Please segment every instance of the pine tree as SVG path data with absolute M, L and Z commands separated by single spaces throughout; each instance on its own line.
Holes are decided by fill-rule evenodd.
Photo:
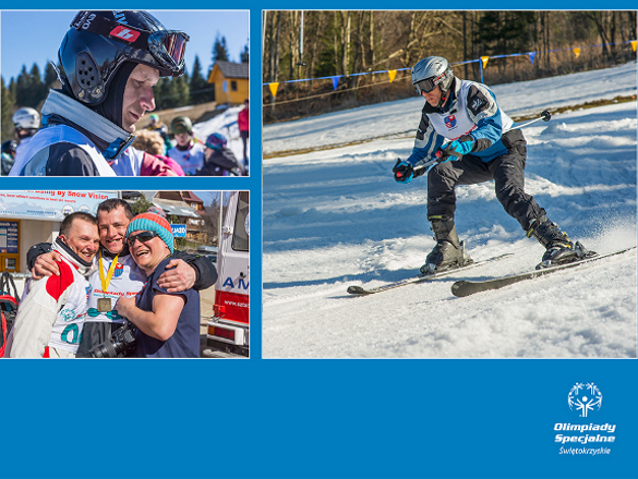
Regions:
M 45 70 L 44 83 L 47 88 L 51 88 L 52 85 L 58 80 L 58 76 L 56 71 L 52 64 L 51 63 L 47 63 Z
M 13 130 L 12 113 L 14 102 L 10 90 L 5 87 L 4 77 L 0 77 L 0 94 L 1 112 L 0 123 L 2 128 L 1 131 L 1 142 L 13 138 Z
M 39 67 L 34 63 L 30 72 L 31 84 L 31 102 L 28 106 L 35 108 L 46 98 L 47 94 L 47 87 L 43 82 Z
M 207 79 L 202 76 L 201 70 L 201 64 L 197 55 L 193 67 L 193 72 L 190 81 L 190 95 L 192 104 L 199 104 L 210 101 L 210 87 L 207 83 Z
M 247 43 L 244 47 L 243 51 L 240 54 L 240 59 L 241 63 L 249 63 L 249 48 Z
M 31 91 L 32 83 L 31 78 L 26 69 L 26 65 L 23 65 L 22 69 L 16 80 L 16 92 L 15 96 L 16 102 L 18 106 L 31 106 Z
M 225 36 L 220 36 L 218 31 L 217 33 L 213 47 L 213 54 L 212 59 L 214 64 L 218 61 L 229 61 L 229 56 Z

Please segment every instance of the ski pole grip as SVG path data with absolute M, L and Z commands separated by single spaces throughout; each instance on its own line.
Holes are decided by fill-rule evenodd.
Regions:
M 423 175 L 426 171 L 426 166 L 422 165 L 417 166 L 413 167 L 413 177 L 415 178 Z

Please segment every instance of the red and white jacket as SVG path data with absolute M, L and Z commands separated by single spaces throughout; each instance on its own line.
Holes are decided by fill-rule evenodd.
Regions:
M 64 257 L 59 263 L 60 275 L 46 277 L 28 284 L 29 291 L 23 298 L 18 309 L 16 320 L 7 344 L 6 356 L 13 358 L 40 358 L 49 356 L 49 350 L 52 350 L 51 357 L 73 357 L 78 349 L 88 305 L 88 296 L 90 285 L 86 278 L 94 269 L 93 263 L 87 263 L 80 258 L 58 238 L 53 245 L 53 250 L 57 251 Z

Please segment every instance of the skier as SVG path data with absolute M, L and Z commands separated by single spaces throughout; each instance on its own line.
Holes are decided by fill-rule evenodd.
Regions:
M 247 173 L 243 165 L 239 162 L 233 152 L 227 146 L 227 140 L 221 133 L 214 133 L 209 135 L 206 141 L 205 154 L 206 162 L 203 168 L 196 174 L 199 176 L 226 176 L 230 175 L 239 176 L 243 176 Z
M 455 186 L 468 185 L 494 180 L 496 196 L 507 212 L 520 223 L 528 237 L 534 237 L 546 248 L 541 265 L 546 266 L 572 262 L 586 256 L 588 252 L 578 242 L 574 244 L 565 233 L 547 218 L 546 213 L 524 189 L 524 171 L 527 153 L 526 142 L 522 132 L 506 114 L 500 110 L 493 92 L 483 84 L 456 78 L 446 59 L 432 55 L 419 61 L 412 70 L 412 82 L 418 94 L 426 100 L 412 153 L 406 161 L 398 160 L 393 169 L 395 181 L 407 184 L 415 177 L 424 173 L 425 169 L 413 170 L 416 165 L 435 159 L 439 162 L 429 173 L 427 213 L 437 244 L 427 256 L 420 272 L 427 274 L 462 266 L 472 261 L 464 255 L 453 220 L 456 206 Z
M 171 121 L 170 128 L 171 132 L 175 137 L 177 144 L 167 152 L 167 156 L 177 162 L 182 168 L 186 175 L 194 175 L 204 166 L 204 150 L 203 146 L 194 140 L 192 125 L 191 120 L 185 116 L 178 116 Z
M 184 71 L 184 49 L 189 37 L 183 32 L 168 30 L 153 16 L 143 11 L 81 11 L 75 17 L 61 44 L 58 54 L 62 69 L 59 73 L 62 90 L 51 90 L 42 110 L 43 126 L 20 154 L 10 175 L 33 176 L 107 176 L 140 174 L 142 155 L 131 149 L 125 152 L 134 138 L 135 124 L 146 112 L 154 110 L 155 102 L 152 89 L 161 77 L 182 75 Z

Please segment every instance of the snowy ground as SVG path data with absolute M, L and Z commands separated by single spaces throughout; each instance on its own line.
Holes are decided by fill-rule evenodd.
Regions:
M 237 123 L 237 116 L 243 107 L 238 107 L 228 108 L 225 112 L 205 122 L 198 123 L 193 126 L 193 130 L 196 137 L 204 141 L 211 133 L 220 133 L 226 137 L 228 141 L 228 146 L 233 152 L 238 160 L 242 163 L 243 157 L 243 144 L 241 140 Z M 250 147 L 250 139 L 247 146 L 248 152 Z
M 449 287 L 458 278 L 484 278 L 530 270 L 540 259 L 544 249 L 534 240 L 526 238 L 517 222 L 508 216 L 494 197 L 492 182 L 458 189 L 457 227 L 475 261 L 506 252 L 516 253 L 512 258 L 435 281 L 365 297 L 350 297 L 345 291 L 350 284 L 378 285 L 415 274 L 434 244 L 426 219 L 426 179 L 420 178 L 407 185 L 396 184 L 390 171 L 397 157 L 406 158 L 412 149 L 413 136 L 397 135 L 350 146 L 264 160 L 263 277 L 263 356 L 311 358 L 596 358 L 635 358 L 637 345 L 636 252 L 600 262 L 580 272 L 560 273 L 468 298 L 453 298 Z M 529 143 L 527 189 L 548 212 L 549 217 L 588 248 L 604 253 L 636 244 L 636 102 L 628 102 L 556 115 L 549 124 L 540 123 L 524 130 Z M 264 152 L 326 146 L 406 131 L 417 127 L 422 100 L 418 98 L 264 127 Z M 636 93 L 636 62 L 616 68 L 494 87 L 501 105 L 511 116 Z

